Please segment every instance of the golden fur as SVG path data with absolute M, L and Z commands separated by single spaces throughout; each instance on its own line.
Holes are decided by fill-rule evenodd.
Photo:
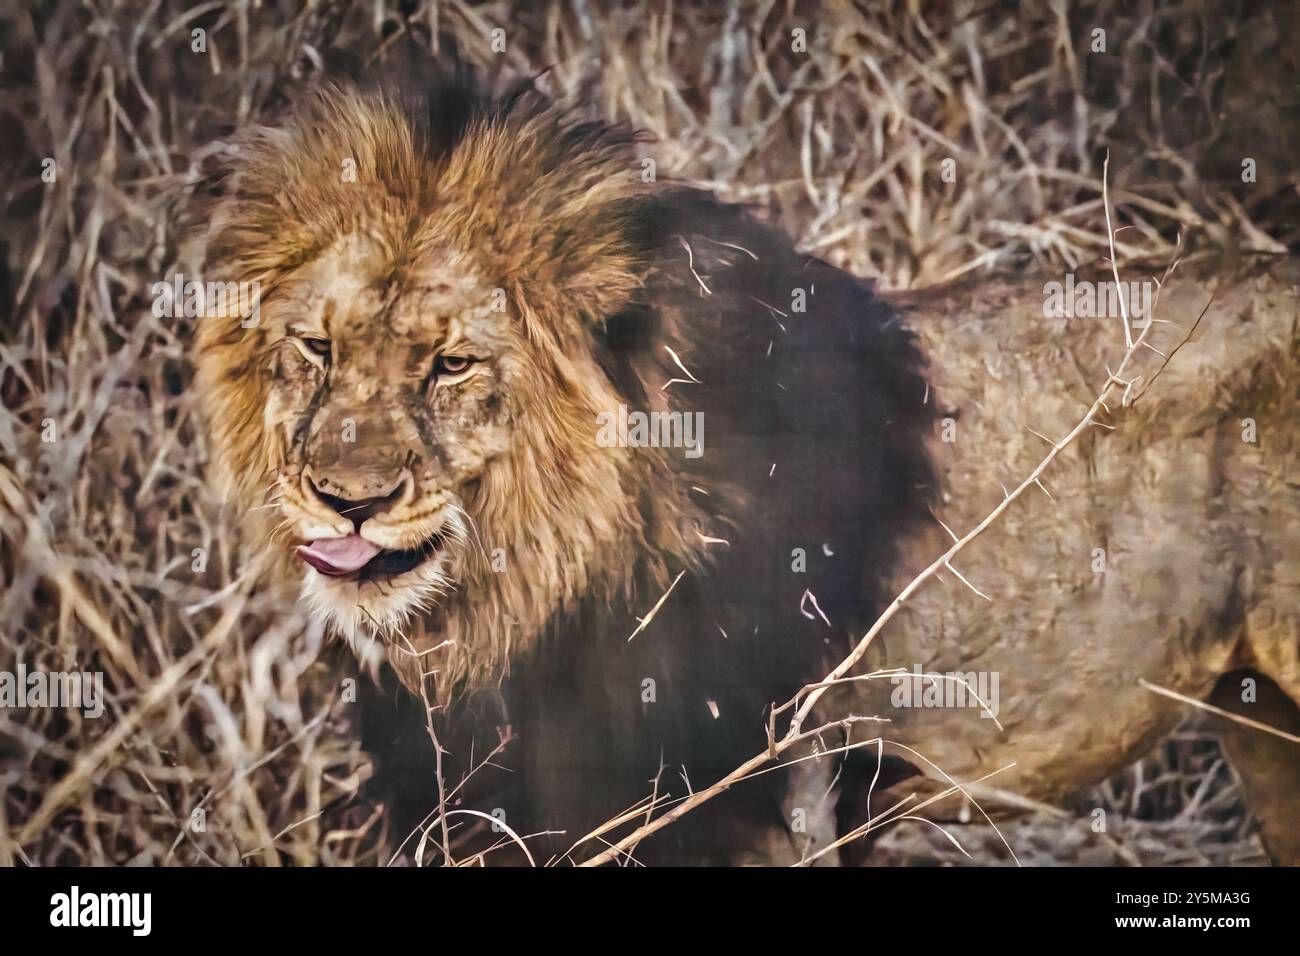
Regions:
M 1131 409 L 1110 401 L 1110 414 L 1059 458 L 1042 482 L 954 562 L 989 601 L 950 576 L 916 594 L 871 650 L 863 668 L 920 666 L 926 672 L 1000 675 L 997 722 L 974 709 L 891 707 L 892 682 L 872 682 L 834 708 L 890 715 L 889 740 L 916 749 L 957 780 L 980 780 L 1021 796 L 1055 803 L 1119 770 L 1196 711 L 1157 694 L 1142 682 L 1200 699 L 1293 734 L 1300 730 L 1300 504 L 1295 485 L 1300 436 L 1294 417 L 1300 386 L 1300 347 L 1294 264 L 1262 274 L 1177 271 L 1162 291 L 1152 346 L 1131 363 L 1136 393 L 1150 389 Z M 930 442 L 946 497 L 939 516 L 959 534 L 975 526 L 1045 455 L 1047 442 L 1069 432 L 1124 349 L 1119 319 L 1044 318 L 1042 279 L 988 283 L 923 295 L 908 319 L 923 341 L 952 440 Z M 1275 860 L 1300 861 L 1295 823 L 1300 749 L 1292 742 L 1214 717 Z M 937 526 L 912 539 L 892 584 L 899 589 L 951 542 Z M 963 805 L 945 800 L 927 812 L 952 819 Z M 1186 331 L 1213 299 L 1191 342 Z M 933 770 L 925 790 L 946 786 Z M 1104 282 L 1105 270 L 1085 276 Z

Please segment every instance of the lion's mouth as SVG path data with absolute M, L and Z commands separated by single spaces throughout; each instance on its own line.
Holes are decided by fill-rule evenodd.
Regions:
M 359 581 L 379 580 L 398 576 L 415 569 L 430 559 L 441 545 L 441 537 L 435 534 L 418 547 L 411 549 L 383 549 L 354 533 L 345 537 L 314 540 L 297 548 L 298 557 L 321 574 L 332 577 L 352 577 Z

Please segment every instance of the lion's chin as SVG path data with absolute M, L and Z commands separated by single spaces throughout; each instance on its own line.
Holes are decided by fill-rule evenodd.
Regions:
M 407 635 L 412 621 L 431 610 L 452 587 L 448 556 L 439 551 L 420 564 L 400 574 L 379 578 L 337 577 L 323 574 L 312 568 L 305 568 L 302 596 L 314 615 L 324 620 L 327 628 L 347 641 L 359 658 L 366 661 L 383 652 L 385 645 L 400 644 Z

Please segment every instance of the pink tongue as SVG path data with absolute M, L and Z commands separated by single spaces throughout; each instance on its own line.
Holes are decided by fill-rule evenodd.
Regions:
M 354 533 L 342 538 L 319 539 L 298 547 L 297 555 L 322 574 L 331 575 L 342 575 L 354 572 L 363 567 L 383 549 Z

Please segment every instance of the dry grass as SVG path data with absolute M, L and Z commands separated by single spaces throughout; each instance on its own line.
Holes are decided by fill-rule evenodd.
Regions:
M 972 859 L 968 859 L 945 835 L 919 823 L 901 823 L 883 832 L 873 851 L 873 863 L 880 865 L 933 866 L 1010 863 L 1001 837 L 1009 841 L 1022 865 L 1151 866 L 1264 866 L 1269 862 L 1242 808 L 1241 785 L 1221 752 L 1216 737 L 1190 727 L 1174 733 L 1153 752 L 1103 784 L 1080 793 L 1063 809 L 1043 808 L 1016 819 L 998 821 L 1001 838 L 989 824 L 973 821 L 964 825 L 944 824 Z M 1099 820 L 1106 826 L 1102 833 L 1093 827 Z
M 241 123 L 275 114 L 293 84 L 315 82 L 327 64 L 387 61 L 416 77 L 455 40 L 465 58 L 493 77 L 540 76 L 543 87 L 651 132 L 660 175 L 690 178 L 779 219 L 809 251 L 896 288 L 925 287 L 977 270 L 1071 267 L 1104 253 L 1100 159 L 1112 150 L 1111 193 L 1126 226 L 1119 260 L 1168 260 L 1180 227 L 1189 231 L 1191 257 L 1223 249 L 1275 255 L 1296 244 L 1295 133 L 1279 119 L 1286 76 L 1259 65 L 1291 54 L 1277 35 L 1291 23 L 1262 4 L 1202 3 L 1196 15 L 1173 3 L 1119 13 L 1100 3 L 1031 6 L 1014 16 L 995 4 L 957 4 L 920 15 L 915 3 L 807 6 L 771 2 L 629 6 L 588 2 L 339 4 L 148 3 L 126 8 L 52 0 L 39 15 L 9 10 L 3 16 L 3 108 L 13 132 L 2 141 L 0 411 L 0 669 L 103 670 L 109 698 L 103 718 L 87 720 L 75 709 L 0 710 L 0 863 L 386 863 L 403 835 L 385 834 L 381 815 L 347 801 L 368 773 L 340 682 L 357 671 L 285 598 L 258 587 L 258 570 L 204 484 L 205 440 L 186 401 L 188 321 L 152 316 L 150 286 L 177 269 L 185 197 L 213 146 Z M 1109 809 L 1111 838 L 1137 859 L 1247 861 L 1254 852 L 1231 777 L 1208 739 L 1175 737 L 1160 752 L 1078 805 Z M 907 859 L 945 860 L 949 843 L 901 850 Z M 1240 182 L 1241 155 L 1258 159 L 1259 183 Z M 1092 28 L 1107 29 L 1108 54 L 1087 53 Z M 1069 840 L 1043 844 L 1043 857 L 1069 859 Z M 1037 847 L 1034 818 L 1007 831 Z M 489 29 L 506 27 L 506 53 L 491 52 Z M 206 29 L 207 53 L 191 52 L 192 28 Z M 791 51 L 792 29 L 806 29 L 808 53 Z M 57 181 L 41 181 L 44 159 L 53 159 Z M 943 159 L 955 159 L 956 182 L 943 180 Z

